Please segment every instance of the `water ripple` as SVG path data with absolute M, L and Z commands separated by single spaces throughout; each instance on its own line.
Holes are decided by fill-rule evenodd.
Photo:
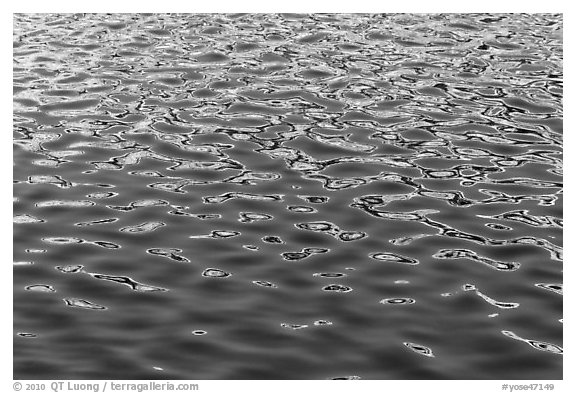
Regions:
M 13 105 L 14 379 L 155 379 L 160 374 L 175 379 L 563 379 L 561 355 L 563 310 L 563 23 L 562 14 L 66 14 L 13 14 Z M 523 338 L 514 332 L 556 343 Z

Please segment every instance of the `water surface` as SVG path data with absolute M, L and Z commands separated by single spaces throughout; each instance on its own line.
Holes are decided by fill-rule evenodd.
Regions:
M 562 96 L 562 16 L 550 14 L 183 14 L 15 14 L 14 19 L 14 188 L 14 379 L 531 379 L 562 379 Z

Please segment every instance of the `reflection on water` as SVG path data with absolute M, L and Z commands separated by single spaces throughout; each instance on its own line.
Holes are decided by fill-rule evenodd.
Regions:
M 562 373 L 562 114 L 562 16 L 550 14 L 209 14 L 15 14 L 14 19 L 14 379 L 562 379 Z

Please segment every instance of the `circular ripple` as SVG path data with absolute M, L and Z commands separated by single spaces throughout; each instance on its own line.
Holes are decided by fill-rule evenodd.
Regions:
M 202 274 L 202 276 L 206 277 L 217 278 L 223 278 L 231 276 L 231 273 L 228 273 L 222 270 L 214 268 L 207 268 Z
M 536 283 L 535 286 L 544 289 L 548 290 L 561 295 L 563 294 L 563 284 L 559 283 Z
M 83 243 L 84 241 L 85 240 L 73 237 L 49 237 L 47 238 L 42 238 L 42 240 L 48 243 L 57 244 L 74 244 Z
M 341 232 L 338 236 L 339 239 L 343 241 L 352 241 L 359 240 L 367 236 L 367 234 L 363 232 Z
M 83 265 L 70 265 L 66 266 L 56 266 L 55 268 L 63 273 L 77 273 L 82 271 L 84 267 Z
M 13 266 L 22 266 L 33 265 L 34 263 L 35 262 L 27 261 L 14 261 L 13 264 Z
M 322 290 L 326 291 L 337 292 L 343 292 L 341 293 L 349 292 L 353 290 L 351 287 L 343 285 L 337 284 L 332 284 L 322 288 Z
M 303 329 L 308 327 L 308 325 L 302 324 L 295 324 L 285 323 L 281 323 L 280 325 L 285 328 L 287 328 L 295 330 Z
M 496 230 L 504 230 L 508 231 L 513 230 L 513 228 L 501 224 L 493 223 L 486 223 L 485 226 Z
M 329 197 L 323 196 L 307 196 L 299 195 L 300 198 L 310 203 L 326 203 L 329 199 Z
M 17 224 L 34 223 L 44 223 L 45 221 L 46 220 L 36 218 L 36 217 L 26 214 L 22 214 L 18 215 L 13 216 L 13 223 Z
M 248 250 L 253 251 L 258 251 L 259 249 L 259 247 L 254 245 L 243 245 L 242 247 Z
M 215 238 L 228 238 L 238 236 L 240 235 L 240 232 L 234 231 L 218 230 L 214 230 L 216 231 L 212 231 L 211 236 Z
M 264 236 L 262 239 L 264 242 L 276 244 L 282 244 L 284 243 L 280 237 L 274 236 Z
M 383 299 L 378 303 L 385 304 L 392 304 L 396 305 L 401 304 L 411 304 L 415 303 L 415 300 L 411 298 L 385 298 L 387 299 Z
M 335 228 L 333 224 L 326 222 L 311 222 L 307 223 L 300 223 L 296 224 L 296 227 L 300 229 L 314 231 L 328 231 Z
M 277 285 L 267 281 L 263 281 L 257 280 L 251 282 L 259 286 L 274 288 L 277 288 Z
M 121 246 L 117 244 L 111 242 L 103 241 L 95 241 L 91 243 L 101 247 L 109 249 L 117 249 L 121 248 Z
M 249 223 L 257 221 L 264 221 L 273 219 L 273 216 L 272 216 L 268 214 L 260 213 L 246 212 L 242 212 L 238 214 L 240 215 L 239 221 L 243 223 Z
M 287 209 L 293 212 L 302 213 L 313 213 L 317 212 L 317 210 L 311 207 L 305 206 L 287 206 Z
M 317 247 L 310 247 L 302 249 L 302 252 L 313 254 L 315 254 L 326 253 L 330 251 L 330 249 Z
M 315 273 L 312 275 L 316 277 L 331 278 L 338 278 L 348 276 L 344 273 L 340 273 L 334 272 L 336 273 L 327 272 L 325 273 Z
M 284 259 L 287 260 L 291 261 L 300 260 L 306 258 L 311 255 L 309 253 L 299 252 L 286 252 L 281 254 Z
M 410 342 L 403 342 L 404 345 L 412 350 L 417 353 L 428 357 L 435 357 L 431 349 L 425 346 L 418 344 Z
M 38 335 L 33 333 L 20 332 L 16 334 L 20 335 L 19 336 L 27 338 L 34 338 L 38 337 Z
M 86 195 L 86 197 L 96 199 L 101 199 L 110 198 L 118 195 L 118 193 L 114 192 L 95 192 L 97 193 L 93 193 Z
M 36 284 L 34 285 L 30 285 L 25 287 L 25 290 L 39 292 L 54 292 L 56 291 L 52 286 L 43 284 Z
M 416 265 L 419 264 L 419 261 L 415 259 L 397 254 L 384 252 L 375 253 L 369 254 L 370 258 L 380 261 L 400 263 Z
M 533 340 L 526 340 L 527 343 L 533 347 L 539 350 L 553 353 L 558 354 L 563 354 L 563 349 L 559 346 L 554 344 Z

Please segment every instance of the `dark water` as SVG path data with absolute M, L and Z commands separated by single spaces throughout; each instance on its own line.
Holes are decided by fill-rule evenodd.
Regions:
M 14 22 L 14 379 L 75 379 L 562 379 L 562 16 L 541 14 L 391 15 L 193 15 L 96 15 L 15 14 Z

